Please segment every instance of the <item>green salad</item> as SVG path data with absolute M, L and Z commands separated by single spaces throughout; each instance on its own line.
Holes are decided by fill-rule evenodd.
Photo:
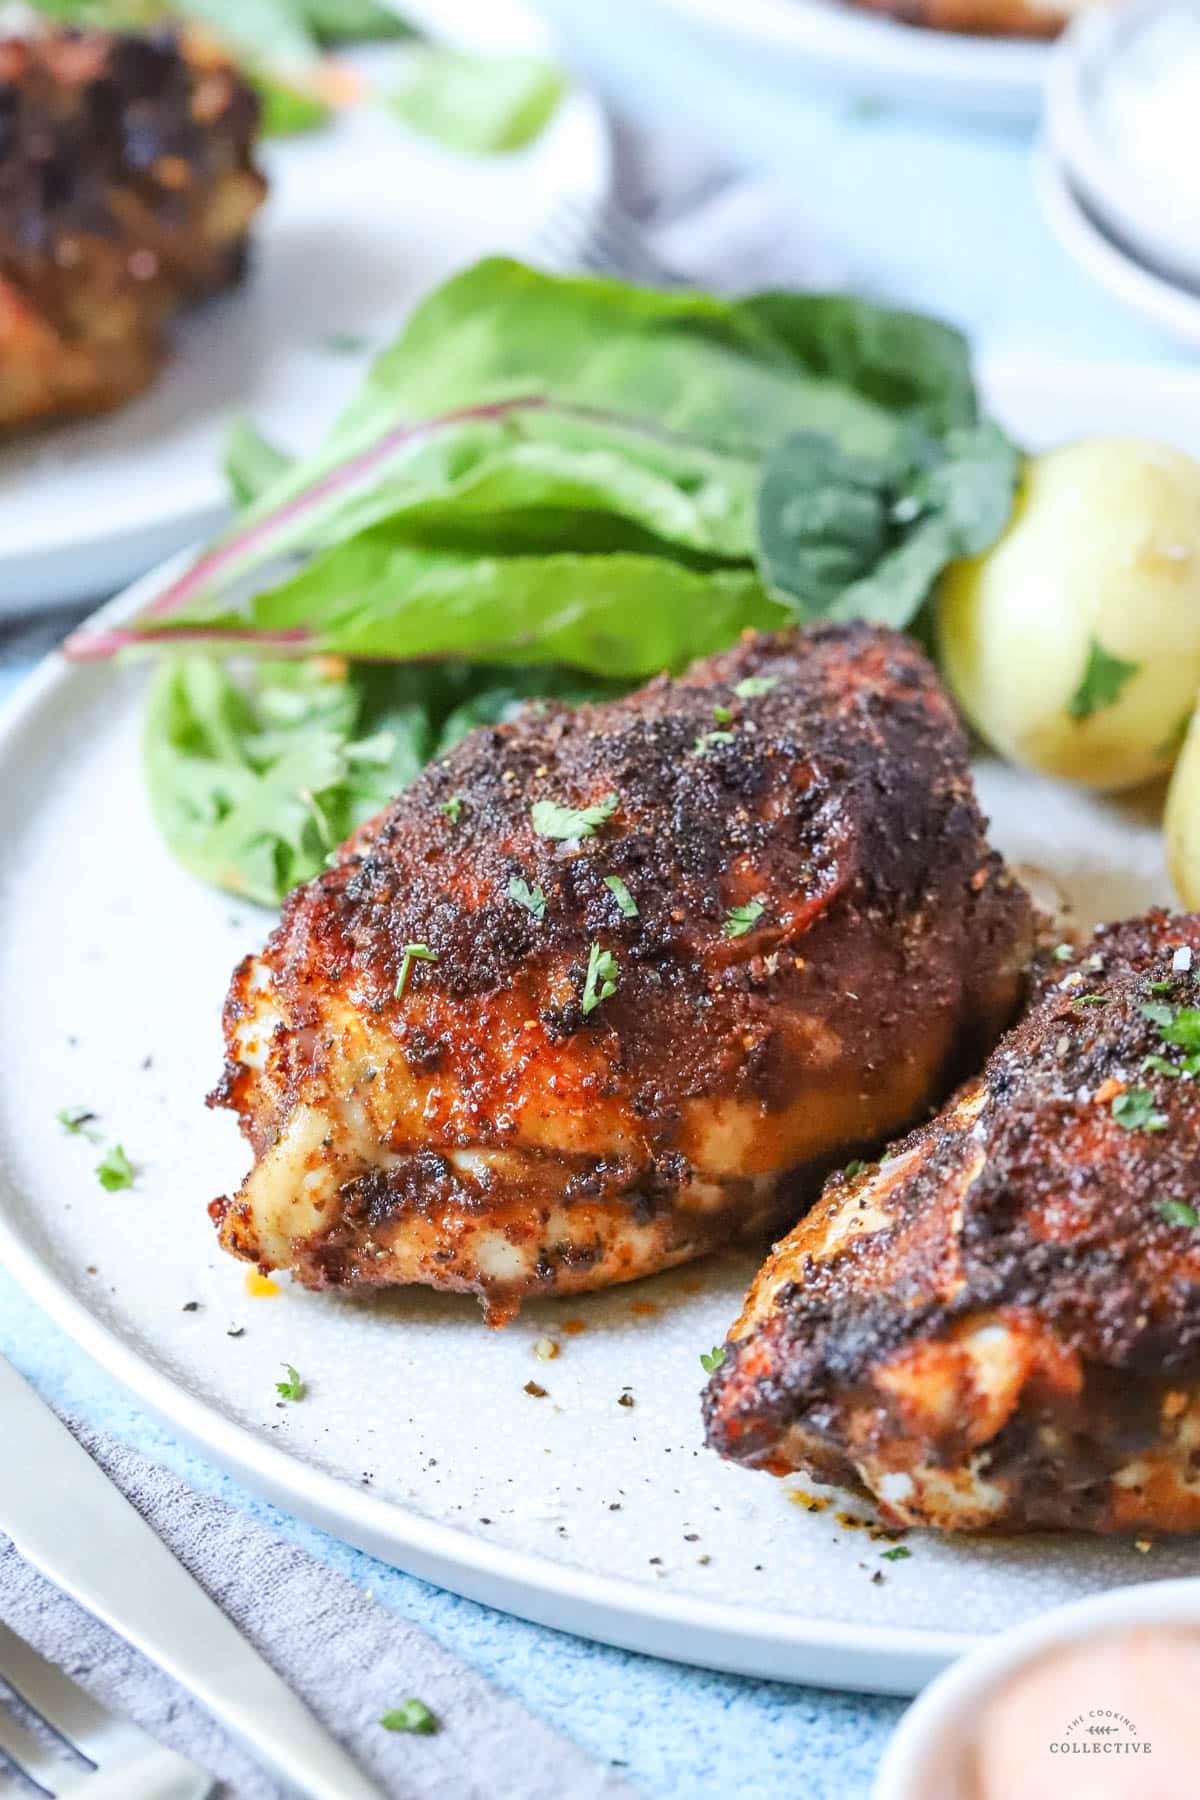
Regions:
M 294 462 L 242 422 L 231 436 L 227 466 L 241 509 L 230 526 L 128 626 L 75 646 L 80 653 L 167 652 L 151 691 L 145 758 L 155 815 L 172 851 L 201 877 L 269 904 L 319 869 L 338 842 L 475 722 L 501 719 L 530 698 L 610 694 L 731 644 L 742 631 L 825 617 L 911 626 L 948 561 L 987 549 L 1008 521 L 1020 465 L 1016 448 L 980 415 L 964 339 L 938 321 L 847 297 L 769 293 L 738 300 L 641 290 L 612 280 L 552 278 L 508 259 L 489 259 L 450 280 L 419 308 L 314 453 Z

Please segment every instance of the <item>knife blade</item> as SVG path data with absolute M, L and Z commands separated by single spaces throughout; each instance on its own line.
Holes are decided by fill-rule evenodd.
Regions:
M 0 1356 L 0 1416 L 5 1442 L 0 1464 L 0 1527 L 27 1561 L 189 1691 L 289 1787 L 312 1800 L 381 1800 L 381 1794 L 246 1640 L 24 1379 Z

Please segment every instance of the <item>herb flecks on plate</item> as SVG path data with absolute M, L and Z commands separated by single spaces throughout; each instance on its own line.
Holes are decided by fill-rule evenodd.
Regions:
M 66 1133 L 73 1136 L 82 1136 L 94 1143 L 100 1140 L 100 1133 L 96 1127 L 98 1115 L 89 1108 L 78 1106 L 59 1109 L 55 1117 Z
M 285 1378 L 276 1383 L 276 1391 L 284 1401 L 297 1402 L 305 1398 L 307 1391 L 307 1385 L 293 1365 L 284 1363 Z
M 117 1143 L 109 1148 L 96 1166 L 95 1173 L 100 1184 L 107 1192 L 115 1192 L 133 1187 L 137 1172 L 121 1144 Z

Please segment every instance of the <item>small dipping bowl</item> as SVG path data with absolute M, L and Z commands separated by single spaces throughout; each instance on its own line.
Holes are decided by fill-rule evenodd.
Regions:
M 1103 1593 L 1055 1609 L 1009 1631 L 961 1659 L 928 1686 L 904 1716 L 888 1746 L 878 1774 L 873 1800 L 978 1800 L 974 1774 L 980 1724 L 990 1701 L 1016 1676 L 1051 1653 L 1143 1627 L 1200 1633 L 1200 1578 L 1140 1584 Z M 1104 1696 L 1079 1693 L 1065 1709 L 1061 1727 L 1063 1739 L 1084 1733 L 1089 1706 L 1104 1707 Z M 1142 1791 L 1141 1757 L 1131 1754 L 1121 1757 L 1120 1766 L 1130 1794 Z M 1145 1774 L 1162 1780 L 1162 1755 L 1155 1764 L 1148 1754 Z M 1135 1719 L 1119 1727 L 1105 1726 L 1113 1738 L 1139 1728 Z
M 1065 175 L 1099 223 L 1139 259 L 1176 281 L 1200 291 L 1200 0 L 1123 0 L 1122 4 L 1084 13 L 1066 32 L 1050 57 L 1045 119 L 1048 142 Z

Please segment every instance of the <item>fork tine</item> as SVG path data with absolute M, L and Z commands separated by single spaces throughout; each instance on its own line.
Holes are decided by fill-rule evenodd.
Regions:
M 91 1778 L 93 1771 L 91 1767 L 55 1753 L 27 1728 L 13 1717 L 0 1704 L 0 1751 L 21 1774 L 53 1796 L 64 1796 L 78 1791 Z M 0 1762 L 0 1774 L 5 1765 Z
M 0 1749 L 55 1798 L 84 1791 L 94 1800 L 110 1794 L 113 1800 L 131 1800 L 134 1795 L 176 1796 L 178 1800 L 193 1800 L 209 1791 L 210 1779 L 174 1752 L 163 1748 L 137 1726 L 110 1713 L 0 1622 L 0 1677 L 25 1706 L 60 1739 L 68 1754 L 73 1750 L 85 1761 L 64 1761 L 54 1756 L 35 1736 L 0 1709 Z
M 115 1734 L 145 1742 L 138 1728 L 124 1725 L 92 1700 L 90 1696 L 0 1622 L 0 1673 L 31 1711 L 37 1714 L 61 1738 L 97 1767 L 121 1748 Z

